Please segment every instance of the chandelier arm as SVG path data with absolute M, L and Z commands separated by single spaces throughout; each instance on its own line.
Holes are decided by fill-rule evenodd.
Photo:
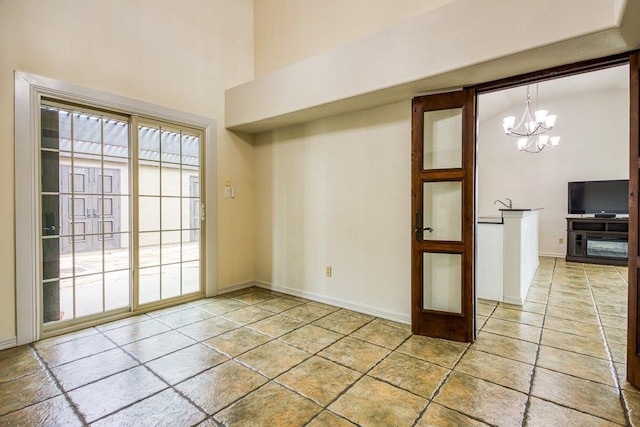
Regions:
M 508 129 L 508 135 L 525 136 L 529 136 L 528 134 L 524 134 L 520 132 L 516 131 L 523 125 L 528 118 L 529 112 L 529 103 L 527 102 L 521 118 L 519 122 L 514 126 Z M 526 130 L 526 125 L 525 128 Z
M 554 147 L 548 141 L 541 143 L 540 139 L 540 135 L 533 135 L 528 138 L 526 144 L 519 149 L 519 151 L 530 153 L 539 153 L 546 149 L 551 149 Z

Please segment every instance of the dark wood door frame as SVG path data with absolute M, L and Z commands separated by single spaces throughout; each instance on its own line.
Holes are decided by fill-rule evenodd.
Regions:
M 603 58 L 595 59 L 532 72 L 476 85 L 475 88 L 477 95 L 496 91 L 538 82 L 571 76 L 613 67 L 628 64 L 631 53 L 629 52 Z
M 640 255 L 640 92 L 640 50 L 576 63 L 520 75 L 482 84 L 475 86 L 478 95 L 521 85 L 570 76 L 628 64 L 630 68 L 630 136 L 629 145 L 630 149 L 629 168 L 629 223 L 628 246 L 629 250 L 628 267 L 628 326 L 627 349 L 627 381 L 635 387 L 640 388 Z
M 640 302 L 638 298 L 639 290 L 640 247 L 639 242 L 640 222 L 640 199 L 639 194 L 640 182 L 640 50 L 630 55 L 630 150 L 629 202 L 630 208 L 629 216 L 628 255 L 628 315 L 627 348 L 627 381 L 635 387 L 640 389 L 640 313 L 639 306 Z

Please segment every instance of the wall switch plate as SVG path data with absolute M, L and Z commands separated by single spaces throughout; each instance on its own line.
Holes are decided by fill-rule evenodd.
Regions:
M 332 267 L 330 266 L 326 266 L 325 269 L 325 276 L 328 277 L 332 277 Z
M 558 240 L 558 244 L 562 244 L 564 243 L 564 239 L 563 238 L 559 238 Z
M 225 198 L 231 198 L 231 187 L 227 186 L 225 186 L 224 195 Z

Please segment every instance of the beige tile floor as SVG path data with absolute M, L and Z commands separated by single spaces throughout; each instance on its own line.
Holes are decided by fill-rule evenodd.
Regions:
M 626 268 L 577 264 L 546 258 L 542 262 L 523 308 L 481 300 L 478 305 L 480 334 L 475 344 L 469 345 L 412 335 L 408 326 L 315 302 L 255 288 L 174 307 L 0 352 L 0 425 L 162 425 L 339 426 L 488 425 L 505 426 L 640 425 L 640 393 L 625 382 Z

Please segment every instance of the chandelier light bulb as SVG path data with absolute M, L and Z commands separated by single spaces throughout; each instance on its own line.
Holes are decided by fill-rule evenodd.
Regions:
M 554 127 L 556 118 L 556 115 L 550 115 L 545 118 L 545 124 L 548 129 L 552 129 Z
M 559 144 L 560 136 L 554 136 L 550 138 L 551 145 L 555 147 L 556 146 Z
M 516 116 L 508 116 L 503 119 L 503 127 L 506 134 L 510 134 L 509 133 L 515 123 Z
M 538 138 L 537 145 L 539 149 L 543 149 L 545 145 L 547 145 L 549 138 L 549 136 L 547 135 L 539 135 Z
M 536 121 L 537 123 L 541 123 L 544 122 L 547 115 L 548 110 L 539 110 L 535 112 Z

